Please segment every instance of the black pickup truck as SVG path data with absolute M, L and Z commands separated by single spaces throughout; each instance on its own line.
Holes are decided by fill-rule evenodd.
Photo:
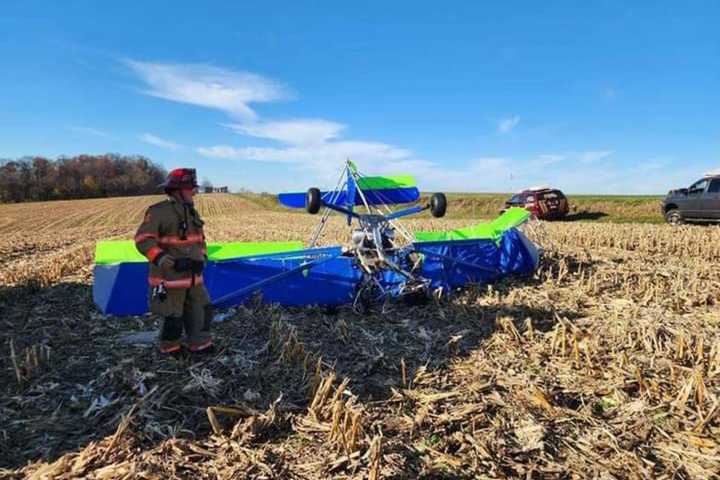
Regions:
M 671 190 L 662 202 L 662 212 L 667 222 L 671 224 L 681 224 L 685 222 L 720 222 L 720 175 L 705 176 L 687 188 Z

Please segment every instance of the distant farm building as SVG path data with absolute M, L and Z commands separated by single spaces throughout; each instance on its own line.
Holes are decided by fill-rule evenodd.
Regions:
M 226 186 L 218 187 L 208 186 L 204 186 L 203 189 L 203 193 L 228 193 L 229 191 L 228 187 Z

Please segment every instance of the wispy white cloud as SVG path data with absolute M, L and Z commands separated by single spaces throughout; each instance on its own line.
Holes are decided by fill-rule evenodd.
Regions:
M 388 143 L 358 140 L 347 140 L 340 138 L 345 126 L 340 123 L 322 119 L 294 119 L 296 120 L 236 123 L 225 125 L 238 134 L 271 140 L 282 144 L 278 146 L 248 146 L 238 147 L 225 144 L 197 147 L 196 151 L 200 156 L 243 162 L 251 161 L 286 165 L 306 178 L 330 179 L 345 159 L 349 158 L 361 165 L 364 171 L 382 174 L 409 172 L 416 176 L 423 188 L 453 191 L 507 191 L 518 190 L 532 184 L 555 184 L 567 180 L 567 186 L 588 183 L 576 164 L 588 164 L 588 168 L 607 170 L 598 166 L 598 162 L 613 154 L 613 150 L 591 150 L 575 152 L 546 153 L 530 158 L 513 158 L 502 156 L 490 156 L 473 158 L 464 163 L 451 167 L 422 159 L 413 151 Z M 503 129 L 508 132 L 519 123 L 519 117 L 513 117 Z M 603 175 L 594 174 L 596 178 L 610 178 L 607 174 Z
M 609 157 L 615 152 L 611 150 L 604 150 L 600 151 L 587 151 L 541 154 L 534 158 L 529 159 L 527 162 L 528 166 L 539 168 L 547 168 L 553 165 L 561 164 L 562 168 L 568 168 L 569 164 L 580 162 L 584 164 L 594 163 Z
M 291 145 L 312 145 L 321 144 L 338 137 L 341 132 L 345 129 L 345 125 L 339 123 L 321 119 L 295 119 L 293 120 L 264 122 L 260 123 L 230 124 L 225 126 L 236 132 L 244 135 L 274 140 Z
M 207 147 L 197 147 L 197 154 L 207 157 L 241 161 L 251 161 L 292 164 L 300 168 L 305 168 L 323 170 L 337 170 L 339 165 L 348 158 L 370 167 L 375 167 L 389 161 L 407 160 L 412 158 L 412 151 L 377 142 L 351 141 L 339 141 L 308 145 L 301 145 L 285 147 L 247 147 L 237 148 L 226 145 L 219 145 Z
M 505 134 L 509 133 L 519 124 L 520 120 L 520 116 L 514 116 L 512 117 L 504 118 L 499 121 L 497 127 L 499 133 Z
M 377 171 L 381 174 L 404 172 L 409 173 L 416 177 L 422 189 L 429 191 L 447 191 L 462 192 L 485 191 L 507 191 L 510 187 L 516 167 L 513 159 L 506 157 L 476 157 L 462 164 L 449 168 L 445 165 L 425 160 L 412 158 L 400 161 L 387 162 Z
M 412 151 L 394 145 L 376 141 L 346 140 L 340 138 L 346 126 L 341 123 L 324 119 L 300 119 L 261 121 L 250 104 L 287 99 L 292 96 L 285 87 L 276 82 L 251 73 L 232 71 L 202 64 L 167 64 L 128 60 L 124 62 L 147 86 L 145 94 L 170 100 L 224 111 L 238 120 L 224 125 L 238 134 L 275 141 L 282 145 L 274 147 L 258 146 L 238 147 L 224 144 L 196 147 L 195 151 L 201 156 L 242 162 L 251 161 L 288 165 L 297 171 L 311 172 L 316 178 L 326 178 L 337 171 L 339 165 L 348 158 L 359 163 L 367 171 L 382 174 L 410 171 L 431 188 L 467 189 L 488 188 L 490 180 L 499 178 L 507 168 L 507 159 L 492 157 L 477 158 L 468 164 L 473 177 L 469 183 L 467 170 L 445 168 L 441 165 L 421 159 Z M 145 142 L 162 148 L 177 149 L 183 146 L 146 132 L 139 138 Z M 501 130 L 509 132 L 520 121 L 519 117 L 505 118 Z
M 541 154 L 533 163 L 534 165 L 541 166 L 547 166 L 555 164 L 567 159 L 569 157 L 565 154 Z
M 511 159 L 503 157 L 480 157 L 469 161 L 467 167 L 468 171 L 475 173 L 481 173 L 494 174 L 501 173 L 510 169 L 510 165 Z
M 153 134 L 149 133 L 144 133 L 138 138 L 142 141 L 151 145 L 170 150 L 177 150 L 183 148 L 183 145 L 161 138 Z
M 559 154 L 544 154 L 537 157 L 508 159 L 505 172 L 510 175 L 497 175 L 495 190 L 504 191 L 520 190 L 531 185 L 550 185 L 563 189 L 566 193 L 573 194 L 597 193 L 602 194 L 658 194 L 666 192 L 671 188 L 686 186 L 703 173 L 699 170 L 689 176 L 687 171 L 666 168 L 677 161 L 672 157 L 666 156 L 653 157 L 634 161 L 623 156 L 623 168 L 608 168 L 607 164 L 601 161 L 580 164 L 579 159 L 583 154 L 598 152 L 589 150 L 578 152 L 570 152 Z M 541 160 L 544 155 L 551 155 L 563 158 L 549 165 L 543 165 Z M 589 155 L 596 158 L 599 155 Z M 619 155 L 613 151 L 613 155 Z
M 357 162 L 365 171 L 380 174 L 407 172 L 414 174 L 424 189 L 455 191 L 506 191 L 517 190 L 532 184 L 552 184 L 572 192 L 607 192 L 611 193 L 656 191 L 669 177 L 651 182 L 637 182 L 651 172 L 659 172 L 660 163 L 654 160 L 639 163 L 635 168 L 621 170 L 607 169 L 602 161 L 614 155 L 614 150 L 590 150 L 540 154 L 530 158 L 513 158 L 501 156 L 477 157 L 451 167 L 424 159 L 412 151 L 393 144 L 375 141 L 343 139 L 342 135 L 346 129 L 345 124 L 320 118 L 279 120 L 261 120 L 252 108 L 254 104 L 290 99 L 292 95 L 289 90 L 279 83 L 256 74 L 229 70 L 202 64 L 173 64 L 129 61 L 125 64 L 146 84 L 145 94 L 169 100 L 219 110 L 234 118 L 224 126 L 238 134 L 277 142 L 277 146 L 235 146 L 224 144 L 196 147 L 195 152 L 202 156 L 240 162 L 261 162 L 285 165 L 306 180 L 327 180 L 347 157 Z M 177 151 L 184 146 L 150 133 L 143 133 L 139 140 L 158 147 Z M 497 132 L 508 135 L 520 124 L 521 116 L 512 116 L 498 120 Z M 105 131 L 83 126 L 69 126 L 70 131 L 107 138 L 114 138 Z M 608 92 L 610 98 L 616 92 Z
M 512 160 L 504 157 L 480 157 L 471 160 L 464 165 L 452 168 L 420 158 L 412 151 L 385 143 L 360 141 L 332 141 L 319 144 L 290 146 L 282 148 L 264 147 L 235 147 L 224 145 L 196 148 L 197 153 L 202 156 L 243 162 L 248 161 L 264 162 L 288 165 L 294 169 L 312 172 L 312 176 L 318 179 L 331 179 L 345 159 L 349 158 L 361 166 L 364 172 L 375 174 L 395 174 L 404 172 L 413 174 L 424 189 L 454 191 L 499 191 L 513 175 Z
M 577 153 L 576 156 L 579 161 L 584 164 L 593 163 L 606 158 L 612 155 L 615 152 L 611 150 L 601 150 L 599 151 L 586 151 Z
M 230 70 L 204 64 L 179 64 L 144 62 L 126 59 L 125 63 L 146 85 L 145 94 L 173 101 L 211 108 L 223 111 L 238 118 L 246 120 L 254 120 L 257 116 L 249 104 L 275 101 L 290 98 L 291 94 L 287 88 L 275 81 L 256 74 Z
M 657 172 L 670 166 L 671 162 L 668 158 L 664 157 L 656 157 L 643 161 L 639 162 L 634 169 L 636 171 L 639 173 L 646 173 Z
M 513 191 L 534 184 L 552 184 L 573 193 L 657 193 L 688 182 L 685 173 L 679 172 L 672 174 L 663 168 L 664 160 L 650 159 L 627 168 L 609 169 L 604 161 L 616 153 L 612 150 L 581 150 L 542 154 L 525 158 L 498 156 L 477 157 L 452 166 L 426 160 L 411 150 L 380 141 L 350 140 L 341 137 L 347 127 L 341 123 L 324 119 L 308 119 L 272 120 L 261 119 L 253 109 L 255 104 L 289 99 L 293 96 L 288 88 L 275 81 L 256 74 L 225 69 L 203 64 L 179 64 L 144 62 L 128 60 L 124 64 L 146 85 L 143 93 L 151 96 L 221 111 L 231 116 L 226 127 L 239 134 L 277 142 L 277 146 L 235 146 L 224 144 L 196 147 L 195 152 L 202 156 L 238 162 L 243 170 L 242 162 L 252 161 L 278 164 L 292 171 L 292 186 L 299 181 L 314 181 L 330 178 L 347 157 L 359 163 L 365 172 L 380 174 L 407 172 L 416 176 L 423 189 L 455 191 Z M 187 147 L 150 133 L 143 133 L 140 140 L 159 147 L 174 150 Z M 501 134 L 509 134 L 519 125 L 521 118 L 516 115 L 497 120 L 496 129 Z M 115 140 L 108 132 L 85 126 L 68 126 L 71 131 Z M 609 101 L 619 94 L 615 89 L 608 89 L 603 93 Z
M 196 148 L 197 153 L 203 156 L 241 162 L 254 161 L 287 166 L 289 170 L 298 172 L 292 176 L 311 183 L 297 185 L 298 181 L 282 188 L 301 188 L 317 183 L 326 186 L 331 184 L 343 160 L 349 158 L 357 162 L 364 172 L 381 175 L 385 174 L 410 173 L 416 177 L 421 188 L 427 191 L 450 191 L 463 192 L 484 191 L 505 192 L 518 191 L 533 185 L 551 185 L 562 189 L 568 193 L 661 193 L 674 186 L 682 186 L 689 182 L 686 173 L 670 173 L 662 167 L 668 163 L 666 159 L 649 159 L 623 169 L 608 168 L 601 161 L 579 164 L 579 158 L 608 158 L 595 151 L 543 154 L 528 158 L 499 156 L 477 157 L 451 167 L 421 158 L 413 151 L 389 144 L 377 142 L 340 140 L 310 145 L 291 145 L 284 147 L 236 147 L 225 145 Z M 276 190 L 278 185 L 271 185 L 264 188 Z
M 84 126 L 70 125 L 65 128 L 76 133 L 77 133 L 109 139 L 113 140 L 117 140 L 117 138 L 109 133 L 105 131 L 90 127 Z

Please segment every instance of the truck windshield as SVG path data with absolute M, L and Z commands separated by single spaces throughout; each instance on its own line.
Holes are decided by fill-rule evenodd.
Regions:
M 698 193 L 702 191 L 704 191 L 708 184 L 708 179 L 703 179 L 696 182 L 692 185 L 689 188 L 689 193 Z

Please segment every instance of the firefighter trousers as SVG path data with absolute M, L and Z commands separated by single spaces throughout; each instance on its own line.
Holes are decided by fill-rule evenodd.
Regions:
M 163 317 L 163 321 L 160 336 L 160 342 L 174 342 L 180 340 L 184 332 L 188 342 L 192 346 L 206 343 L 211 339 L 210 333 L 213 311 L 205 285 L 197 285 L 186 289 L 167 289 L 167 296 L 163 299 L 150 297 L 150 311 Z

